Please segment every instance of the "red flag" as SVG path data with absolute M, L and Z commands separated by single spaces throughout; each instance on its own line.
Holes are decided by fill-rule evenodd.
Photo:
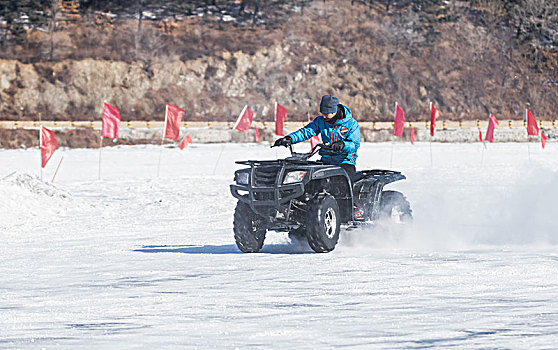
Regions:
M 190 136 L 188 135 L 186 135 L 178 145 L 178 147 L 182 150 L 192 141 Z
M 260 142 L 260 136 L 258 128 L 255 125 L 255 142 Z
M 399 106 L 397 102 L 396 101 L 394 120 L 394 126 L 393 135 L 398 137 L 402 137 L 403 132 L 404 128 L 405 118 L 403 109 Z
M 171 104 L 167 104 L 166 107 L 165 120 L 164 137 L 175 141 L 179 141 L 180 125 L 185 111 L 181 109 L 176 106 Z
M 275 117 L 276 135 L 280 136 L 284 136 L 283 127 L 286 120 L 288 114 L 288 110 L 287 109 L 276 102 L 275 105 Z
M 102 129 L 101 136 L 114 139 L 117 139 L 118 137 L 119 124 L 121 120 L 120 114 L 118 109 L 104 102 L 104 106 L 102 116 Z
M 317 144 L 321 143 L 321 138 L 319 133 L 318 135 L 314 136 L 310 139 L 310 143 L 312 150 Z
M 479 141 L 482 142 L 483 142 L 482 132 L 481 132 L 480 128 L 478 129 L 479 133 Z
M 541 131 L 541 138 L 542 148 L 544 149 L 546 144 L 547 138 L 548 137 L 544 134 L 545 133 Z
M 40 142 L 41 158 L 41 166 L 44 168 L 51 157 L 57 148 L 58 144 L 57 145 L 57 140 L 54 132 L 41 126 Z
M 440 115 L 439 111 L 435 108 L 433 103 L 431 101 L 430 105 L 431 119 L 430 128 L 430 132 L 431 136 L 434 136 L 435 129 L 436 125 L 436 121 L 439 117 Z
M 239 116 L 233 128 L 237 130 L 242 132 L 246 132 L 250 127 L 255 116 L 255 113 L 247 106 L 245 106 Z
M 410 138 L 411 144 L 413 144 L 414 146 L 415 140 L 415 129 L 413 128 L 411 128 L 410 134 Z
M 494 138 L 494 133 L 495 127 L 499 126 L 499 124 L 496 118 L 491 114 L 490 114 L 488 127 L 487 130 L 485 137 L 485 140 L 492 143 Z
M 538 136 L 539 132 L 539 128 L 538 128 L 536 120 L 532 113 L 528 110 L 526 108 L 526 113 L 527 129 L 528 135 L 533 136 Z

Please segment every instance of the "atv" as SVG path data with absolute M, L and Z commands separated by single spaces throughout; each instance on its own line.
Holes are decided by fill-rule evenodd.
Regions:
M 384 185 L 407 178 L 399 172 L 388 170 L 366 170 L 357 172 L 352 182 L 344 168 L 334 165 L 327 165 L 320 161 L 308 160 L 321 149 L 331 150 L 331 144 L 318 144 L 308 153 L 295 153 L 289 145 L 291 156 L 284 159 L 264 161 L 237 161 L 236 163 L 250 166 L 235 172 L 234 183 L 230 185 L 232 195 L 238 199 L 234 215 L 234 235 L 237 246 L 242 252 L 249 253 L 257 252 L 262 248 L 267 230 L 287 232 L 292 239 L 306 239 L 313 251 L 321 253 L 332 251 L 338 242 L 342 223 L 350 229 L 360 224 L 374 224 L 382 220 L 389 220 L 401 225 L 412 221 L 412 213 L 409 202 L 400 192 L 383 190 Z

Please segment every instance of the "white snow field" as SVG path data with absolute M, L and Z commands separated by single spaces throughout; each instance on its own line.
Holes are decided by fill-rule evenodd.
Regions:
M 549 143 L 544 151 L 536 144 L 480 144 L 432 144 L 432 165 L 429 143 L 407 144 L 362 144 L 357 168 L 389 168 L 403 171 L 408 180 L 387 186 L 405 193 L 411 203 L 415 219 L 409 230 L 396 234 L 388 229 L 361 229 L 343 233 L 338 247 L 329 254 L 314 254 L 305 243 L 292 244 L 284 233 L 269 232 L 261 253 L 243 255 L 234 244 L 232 224 L 235 201 L 229 190 L 237 160 L 286 157 L 286 149 L 270 149 L 268 144 L 189 145 L 184 151 L 166 146 L 162 151 L 160 177 L 156 177 L 160 147 L 151 146 L 105 147 L 102 152 L 102 180 L 98 181 L 98 149 L 58 149 L 44 171 L 44 179 L 50 182 L 60 158 L 65 157 L 53 185 L 39 182 L 39 150 L 0 150 L 0 348 L 8 348 L 303 348 L 484 348 L 549 349 L 558 347 L 558 143 Z M 299 151 L 309 149 L 307 143 L 298 146 Z

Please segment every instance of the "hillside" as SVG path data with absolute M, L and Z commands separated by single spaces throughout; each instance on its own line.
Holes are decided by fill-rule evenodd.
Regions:
M 277 101 L 289 108 L 289 120 L 304 120 L 316 112 L 320 95 L 333 93 L 353 109 L 358 119 L 378 121 L 391 119 L 395 100 L 405 107 L 408 120 L 422 120 L 428 112 L 428 101 L 434 101 L 448 120 L 484 119 L 490 111 L 502 119 L 521 119 L 527 106 L 541 119 L 556 119 L 555 102 L 558 98 L 558 62 L 556 50 L 557 34 L 550 32 L 551 41 L 529 37 L 526 27 L 528 16 L 515 9 L 512 18 L 509 10 L 488 1 L 407 1 L 407 6 L 393 4 L 389 1 L 353 1 L 329 0 L 301 2 L 305 7 L 284 5 L 250 11 L 245 8 L 242 16 L 225 6 L 212 12 L 206 9 L 192 16 L 150 17 L 141 21 L 123 10 L 114 14 L 88 11 L 76 20 L 62 23 L 56 31 L 28 29 L 23 40 L 3 42 L 0 64 L 0 119 L 31 120 L 41 113 L 44 119 L 71 120 L 98 120 L 104 100 L 119 107 L 124 120 L 162 119 L 165 103 L 173 103 L 186 109 L 188 120 L 233 120 L 243 106 L 248 103 L 265 120 L 273 120 L 273 102 Z

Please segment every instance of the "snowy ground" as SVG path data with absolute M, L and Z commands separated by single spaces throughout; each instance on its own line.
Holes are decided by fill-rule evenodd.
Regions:
M 98 149 L 57 150 L 42 176 L 50 180 L 62 155 L 64 159 L 53 186 L 39 182 L 39 150 L 0 150 L 0 347 L 9 348 L 90 348 L 235 348 L 317 348 L 340 347 L 371 348 L 555 348 L 558 341 L 558 234 L 555 220 L 558 189 L 558 144 L 549 144 L 544 152 L 538 144 L 490 144 L 485 151 L 480 144 L 432 144 L 432 166 L 429 144 L 364 144 L 359 152 L 358 168 L 390 168 L 402 170 L 409 179 L 389 186 L 406 194 L 414 210 L 414 226 L 400 237 L 385 231 L 358 230 L 343 235 L 337 248 L 330 254 L 316 254 L 303 244 L 291 244 L 284 234 L 269 232 L 262 254 L 242 254 L 236 248 L 232 233 L 232 219 L 235 202 L 228 190 L 237 159 L 269 159 L 287 154 L 266 145 L 192 145 L 184 150 L 164 148 L 159 179 L 156 175 L 160 148 L 150 146 L 103 148 L 102 181 L 98 180 Z

